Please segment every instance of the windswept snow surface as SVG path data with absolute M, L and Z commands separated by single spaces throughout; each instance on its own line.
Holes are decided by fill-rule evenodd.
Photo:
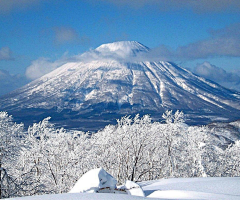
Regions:
M 155 181 L 151 181 L 139 182 L 138 183 L 142 188 L 146 196 L 147 197 L 140 197 L 122 194 L 117 194 L 87 193 L 83 193 L 48 195 L 29 197 L 15 198 L 13 199 L 26 200 L 67 200 L 65 199 L 74 200 L 136 200 L 147 199 L 151 198 L 158 199 L 173 199 L 177 200 L 184 199 L 198 199 L 221 200 L 240 200 L 240 177 L 231 177 L 227 178 L 223 177 L 217 178 L 181 178 L 163 179 Z
M 155 198 L 178 199 L 209 199 L 213 200 L 214 199 L 218 199 L 235 200 L 240 199 L 240 177 L 217 177 L 212 178 L 208 177 L 209 178 L 180 178 L 164 179 L 155 181 L 151 181 L 141 182 L 139 184 L 144 191 L 147 197 Z

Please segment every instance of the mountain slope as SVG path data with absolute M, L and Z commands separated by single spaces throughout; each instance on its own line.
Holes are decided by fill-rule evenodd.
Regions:
M 16 91 L 5 96 L 0 99 L 0 110 L 5 110 L 14 116 L 17 120 L 32 123 L 32 121 L 42 120 L 43 117 L 52 116 L 52 121 L 68 127 L 95 130 L 107 124 L 115 122 L 115 119 L 123 115 L 140 113 L 143 114 L 151 114 L 155 120 L 161 119 L 161 113 L 168 109 L 177 110 L 175 109 L 183 110 L 187 115 L 191 122 L 205 123 L 220 117 L 227 120 L 233 120 L 239 118 L 240 114 L 240 93 L 229 90 L 213 82 L 209 81 L 197 76 L 173 63 L 160 61 L 156 62 L 146 61 L 146 56 L 150 49 L 139 43 L 126 41 L 101 45 L 97 49 L 84 53 L 78 61 L 68 63 Z

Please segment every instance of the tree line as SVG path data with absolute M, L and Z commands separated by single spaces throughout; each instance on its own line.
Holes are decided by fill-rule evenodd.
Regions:
M 93 168 L 102 167 L 116 178 L 119 184 L 123 183 L 127 180 L 137 181 L 154 180 L 162 178 L 177 177 L 199 177 L 240 176 L 240 141 L 237 141 L 226 148 L 221 148 L 219 139 L 214 136 L 214 130 L 210 129 L 205 126 L 189 126 L 184 123 L 184 114 L 178 111 L 174 113 L 171 111 L 166 111 L 163 115 L 164 123 L 156 122 L 152 122 L 150 115 L 141 116 L 137 115 L 133 118 L 127 116 L 123 117 L 117 121 L 117 125 L 109 125 L 96 133 L 66 130 L 62 128 L 56 128 L 53 124 L 49 122 L 50 117 L 29 127 L 27 133 L 24 129 L 24 125 L 13 122 L 13 118 L 5 112 L 0 112 L 0 198 L 22 196 L 51 193 L 59 193 L 68 192 L 82 175 Z

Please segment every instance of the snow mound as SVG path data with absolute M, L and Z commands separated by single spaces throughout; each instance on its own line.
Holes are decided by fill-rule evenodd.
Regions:
M 84 193 L 82 192 L 90 193 L 94 193 L 99 192 L 99 190 L 106 188 L 113 190 L 116 188 L 117 180 L 108 173 L 102 168 L 96 168 L 98 169 L 93 169 L 89 171 L 80 178 L 75 185 L 70 191 L 69 193 Z
M 102 168 L 98 168 L 89 171 L 81 177 L 72 189 L 71 189 L 69 193 L 111 193 L 122 194 L 126 194 L 134 196 L 138 196 L 145 197 L 145 195 L 141 187 L 137 183 L 130 181 L 126 181 L 126 184 L 122 186 L 117 188 L 116 183 L 117 185 L 117 180 L 114 178 Z
M 130 181 L 127 180 L 125 186 L 124 186 L 126 191 L 127 191 L 128 194 L 134 196 L 138 196 L 145 197 L 145 195 L 141 187 L 137 183 Z

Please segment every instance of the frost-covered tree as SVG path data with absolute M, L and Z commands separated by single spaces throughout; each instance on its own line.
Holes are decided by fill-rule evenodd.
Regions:
M 136 181 L 141 179 L 141 177 L 147 174 L 151 173 L 152 167 L 151 161 L 145 158 L 153 154 L 156 148 L 153 144 L 155 135 L 151 133 L 153 131 L 152 128 L 151 118 L 147 115 L 140 119 L 138 115 L 134 118 L 126 117 L 121 118 L 118 122 L 117 127 L 111 126 L 107 126 L 104 130 L 94 134 L 91 138 L 93 144 L 89 155 L 95 155 L 94 161 L 99 163 L 92 164 L 96 166 L 97 165 L 101 165 L 111 173 L 115 174 L 119 181 L 123 182 L 127 179 Z
M 188 170 L 189 176 L 196 177 L 206 177 L 207 175 L 207 170 L 204 164 L 204 155 L 205 149 L 208 145 L 212 145 L 210 143 L 210 135 L 207 134 L 206 129 L 205 127 L 189 127 L 188 133 L 187 136 L 187 141 L 189 157 L 191 164 L 190 170 Z
M 179 176 L 180 165 L 184 163 L 177 163 L 185 156 L 184 153 L 185 153 L 184 149 L 186 146 L 186 134 L 187 128 L 188 128 L 186 124 L 184 124 L 184 116 L 183 112 L 177 111 L 173 114 L 173 112 L 171 111 L 166 111 L 162 116 L 166 124 L 162 125 L 162 131 L 164 134 L 163 140 L 165 140 L 165 147 L 167 151 L 166 154 L 166 161 L 165 161 L 168 166 L 166 167 L 169 169 L 169 173 L 164 175 L 165 176 L 171 176 L 169 177 Z M 185 157 L 185 162 L 187 162 L 187 159 Z
M 15 189 L 16 185 L 12 176 L 16 170 L 12 167 L 16 165 L 16 160 L 18 160 L 18 155 L 21 149 L 21 141 L 23 130 L 23 124 L 17 124 L 12 121 L 12 116 L 9 116 L 7 112 L 0 112 L 0 198 L 13 196 L 12 195 L 17 192 Z
M 26 186 L 25 191 L 27 191 L 28 195 L 46 193 L 57 193 L 66 192 L 72 186 L 72 182 L 77 179 L 78 175 L 81 171 L 78 167 L 79 161 L 79 157 L 83 157 L 81 149 L 81 145 L 84 145 L 84 141 L 86 138 L 86 134 L 82 134 L 81 132 L 69 133 L 62 129 L 58 129 L 54 127 L 54 125 L 49 122 L 50 116 L 42 121 L 34 124 L 28 128 L 28 135 L 26 139 L 26 145 L 21 154 L 19 161 L 19 171 L 26 176 L 22 176 L 23 180 Z
M 48 193 L 56 193 L 67 192 L 83 174 L 93 168 L 102 167 L 118 179 L 118 183 L 124 183 L 127 179 L 135 181 L 152 180 L 171 177 L 191 177 L 214 176 L 239 176 L 239 141 L 231 145 L 225 150 L 218 147 L 219 142 L 214 135 L 217 135 L 214 129 L 210 129 L 204 126 L 189 126 L 184 123 L 184 114 L 179 111 L 166 111 L 163 115 L 163 122 L 152 122 L 150 116 L 146 115 L 141 118 L 138 114 L 133 118 L 127 116 L 123 117 L 117 121 L 117 125 L 109 125 L 99 132 L 93 134 L 76 131 L 67 131 L 62 128 L 59 129 L 49 122 L 50 118 L 44 120 L 29 127 L 27 134 L 23 134 L 23 125 L 14 123 L 13 124 L 11 116 L 4 112 L 0 112 L 1 154 L 1 190 L 4 197 L 9 196 L 19 196 Z M 10 190 L 11 194 L 5 192 Z M 6 190 L 7 187 L 12 189 Z
M 240 176 L 240 140 L 239 140 L 234 143 L 236 144 L 233 144 L 229 145 L 229 146 L 224 153 L 224 157 L 225 159 L 223 161 L 225 166 L 225 174 L 228 176 Z
M 116 126 L 108 126 L 103 130 L 95 134 L 91 137 L 92 147 L 89 153 L 90 158 L 92 155 L 92 165 L 96 167 L 102 166 L 103 167 L 118 178 L 118 181 L 123 182 L 127 179 L 135 181 L 154 179 L 165 177 L 181 176 L 184 170 L 183 163 L 187 162 L 188 158 L 184 161 L 180 159 L 187 156 L 185 152 L 187 145 L 186 139 L 188 127 L 184 122 L 184 117 L 183 113 L 178 111 L 172 115 L 172 111 L 167 111 L 164 116 L 167 123 L 163 124 L 156 122 L 152 123 L 150 118 L 147 114 L 141 118 L 137 114 L 135 118 L 125 117 L 121 118 Z M 179 164 L 180 160 L 183 162 Z

